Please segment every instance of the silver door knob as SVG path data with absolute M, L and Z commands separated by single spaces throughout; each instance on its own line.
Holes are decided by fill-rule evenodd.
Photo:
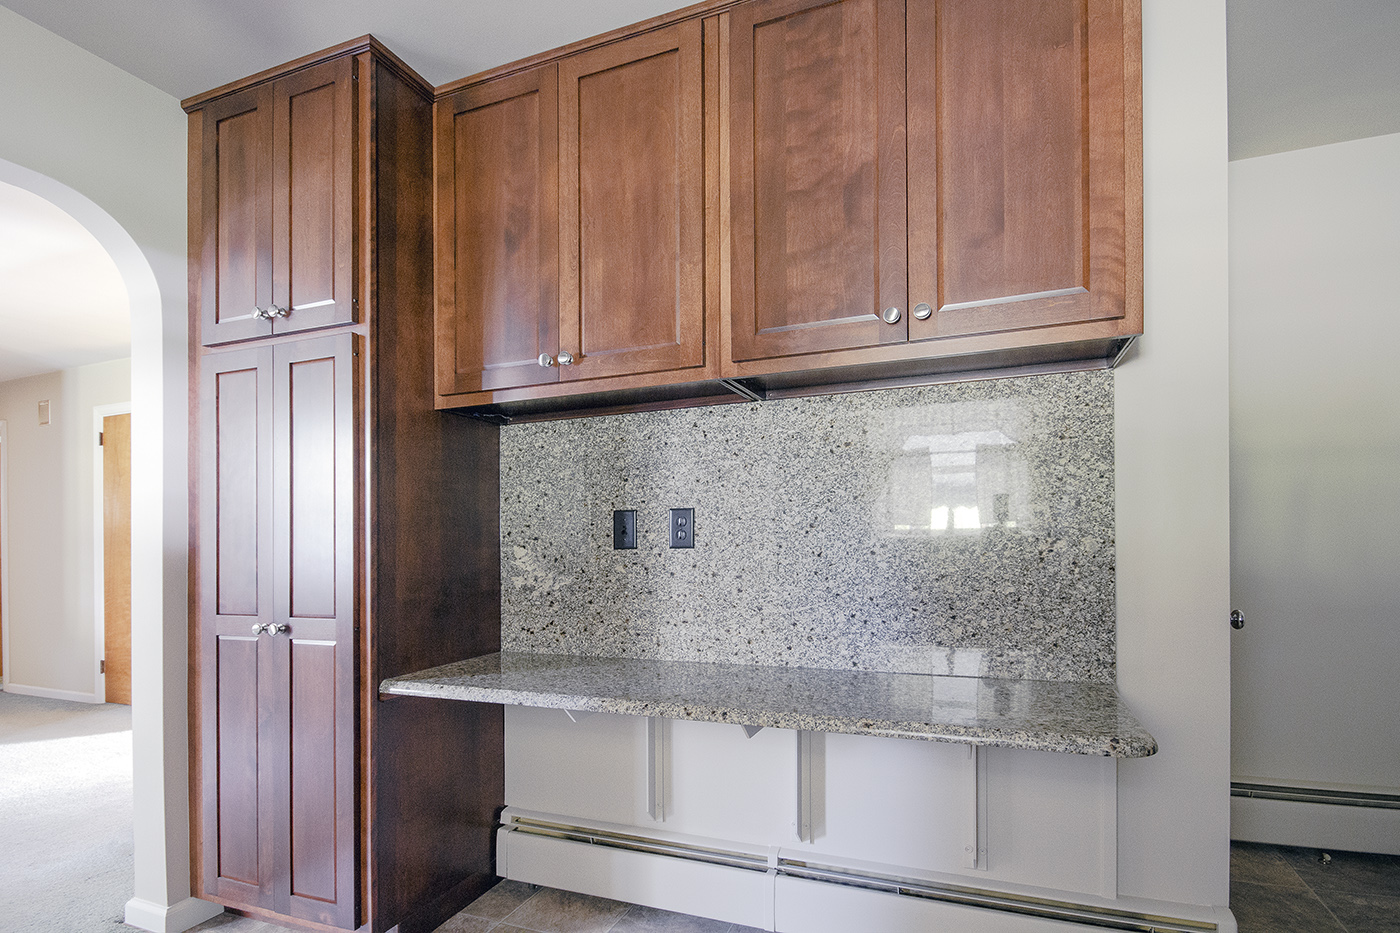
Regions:
M 251 628 L 254 635 L 262 634 L 267 628 L 267 626 L 263 624 L 253 624 Z
M 270 320 L 271 316 L 272 316 L 269 310 L 257 307 L 252 310 L 251 315 L 254 319 L 265 320 Z
M 1243 628 L 1245 623 L 1245 617 L 1241 610 L 1233 610 L 1230 615 L 1230 623 L 1232 627 L 1237 630 Z
M 571 365 L 575 362 L 575 357 L 567 351 L 563 351 L 559 353 L 557 358 L 558 364 L 562 366 Z
M 551 367 L 555 365 L 555 361 L 554 357 L 543 352 L 538 358 L 539 365 L 543 367 Z
M 290 631 L 290 627 L 285 624 L 274 623 L 266 625 L 268 633 L 274 635 L 286 633 Z
M 882 313 L 881 316 L 884 321 L 889 324 L 893 324 L 897 323 L 901 320 L 902 314 L 901 310 L 897 307 L 887 307 Z
M 913 312 L 913 316 L 918 320 L 926 320 L 930 318 L 932 314 L 932 307 L 927 303 L 921 302 L 914 307 Z

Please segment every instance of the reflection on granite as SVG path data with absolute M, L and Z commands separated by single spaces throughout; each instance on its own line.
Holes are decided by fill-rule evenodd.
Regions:
M 1112 375 L 1100 372 L 1040 376 L 864 393 L 506 426 L 501 430 L 502 647 L 548 653 L 1062 680 L 1114 681 L 1115 663 Z M 668 509 L 695 508 L 695 549 L 667 548 Z M 612 550 L 612 510 L 637 509 L 638 549 Z
M 931 740 L 1113 757 L 1146 757 L 1156 752 L 1156 742 L 1130 714 L 1112 686 L 1104 684 L 820 670 L 785 667 L 566 656 L 504 652 L 386 680 L 381 685 L 381 693 L 585 711 L 595 711 L 801 730 Z

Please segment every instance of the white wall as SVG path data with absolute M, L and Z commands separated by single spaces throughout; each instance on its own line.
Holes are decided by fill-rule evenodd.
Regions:
M 1400 301 L 1393 282 L 1400 255 L 1400 133 L 1238 161 L 1230 165 L 1233 593 L 1248 621 L 1234 641 L 1233 771 L 1237 779 L 1379 789 L 1400 794 L 1400 690 L 1400 572 L 1400 365 Z
M 0 10 L 0 180 L 34 191 L 67 211 L 92 232 L 122 272 L 132 310 L 133 460 L 143 464 L 133 477 L 132 647 L 136 898 L 128 905 L 127 919 L 152 930 L 183 928 L 209 915 L 209 905 L 185 900 L 189 892 L 186 679 L 187 454 L 186 120 L 175 99 L 4 8 Z
M 7 499 L 5 506 L 9 525 L 7 642 L 5 656 L 5 681 L 8 689 L 92 702 L 99 696 L 95 676 L 94 488 L 93 407 L 130 401 L 130 359 L 123 359 L 0 383 L 0 420 L 7 421 Z M 50 424 L 39 425 L 38 401 L 50 401 Z
M 1159 755 L 1122 763 L 1119 769 L 1119 893 L 1189 903 L 1223 905 L 1228 902 L 1229 706 L 1228 266 L 1228 150 L 1225 0 L 1144 0 L 1145 335 L 1137 352 L 1116 370 L 1116 439 L 1119 691 L 1160 744 Z

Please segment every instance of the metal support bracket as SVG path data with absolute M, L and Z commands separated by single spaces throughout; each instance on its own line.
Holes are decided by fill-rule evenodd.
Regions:
M 669 721 L 659 717 L 647 717 L 647 812 L 652 821 L 661 822 L 665 820 L 665 810 L 666 763 L 668 758 L 669 732 Z
M 967 745 L 966 778 L 974 789 L 971 806 L 967 815 L 965 829 L 967 842 L 965 846 L 964 867 L 983 871 L 987 871 L 987 784 L 986 747 Z

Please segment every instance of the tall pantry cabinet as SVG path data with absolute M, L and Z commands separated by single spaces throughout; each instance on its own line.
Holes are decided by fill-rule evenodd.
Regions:
M 433 410 L 431 87 L 368 36 L 184 102 L 190 117 L 191 421 L 191 760 L 194 888 L 199 895 L 257 916 L 334 929 L 431 930 L 493 882 L 492 827 L 503 790 L 503 725 L 499 707 L 377 698 L 382 678 L 499 650 L 498 500 L 495 427 Z

